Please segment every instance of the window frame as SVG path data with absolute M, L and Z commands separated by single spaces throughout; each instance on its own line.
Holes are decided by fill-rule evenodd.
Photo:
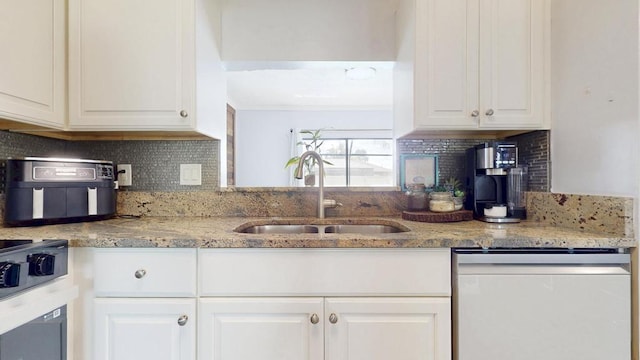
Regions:
M 363 154 L 355 154 L 355 156 L 370 156 L 389 157 L 391 160 L 391 173 L 392 173 L 389 185 L 380 185 L 381 187 L 388 186 L 395 186 L 396 180 L 395 172 L 394 157 L 394 147 L 393 145 L 394 141 L 392 137 L 381 137 L 365 136 L 361 137 L 339 136 L 321 136 L 319 140 L 323 142 L 328 141 L 343 141 L 345 146 L 346 152 L 343 154 L 332 154 L 324 153 L 321 148 L 319 153 L 324 160 L 326 156 L 337 157 L 341 155 L 344 156 L 345 164 L 345 185 L 333 186 L 334 187 L 343 187 L 347 188 L 352 187 L 351 182 L 351 162 L 353 156 L 352 149 L 354 140 L 369 140 L 371 141 L 382 140 L 391 142 L 390 150 L 388 154 L 383 153 Z M 300 139 L 307 142 L 310 138 L 304 136 Z M 376 187 L 374 186 L 360 185 L 363 187 Z

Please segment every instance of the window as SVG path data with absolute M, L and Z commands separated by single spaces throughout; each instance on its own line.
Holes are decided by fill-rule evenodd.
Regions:
M 393 155 L 393 140 L 386 138 L 382 139 L 372 138 L 367 139 L 341 138 L 325 138 L 320 152 L 324 160 L 329 161 L 332 165 L 325 164 L 325 186 L 332 186 L 336 187 L 345 186 L 369 187 L 374 186 L 394 186 Z

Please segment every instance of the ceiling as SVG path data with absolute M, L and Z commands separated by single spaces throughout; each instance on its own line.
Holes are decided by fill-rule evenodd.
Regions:
M 235 66 L 231 65 L 227 67 L 227 93 L 230 105 L 239 110 L 274 109 L 390 109 L 393 104 L 393 87 L 392 62 L 360 63 L 317 62 L 315 63 L 305 63 L 269 65 L 269 69 L 257 69 L 250 66 Z M 354 68 L 360 70 L 367 70 L 374 75 L 360 79 L 351 79 L 346 70 Z
M 227 73 L 227 91 L 229 103 L 237 109 L 391 109 L 393 101 L 392 70 L 396 58 L 395 15 L 399 0 L 222 0 L 220 55 Z M 358 80 L 347 78 L 345 70 L 353 68 L 365 69 L 374 67 L 376 76 Z

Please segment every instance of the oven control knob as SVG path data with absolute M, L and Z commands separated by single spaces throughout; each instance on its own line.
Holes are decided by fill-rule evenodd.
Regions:
M 46 276 L 54 274 L 55 260 L 55 255 L 39 253 L 28 256 L 27 260 L 29 263 L 29 275 L 34 276 Z
M 15 287 L 19 285 L 20 270 L 20 264 L 5 262 L 0 262 L 0 288 L 6 288 Z

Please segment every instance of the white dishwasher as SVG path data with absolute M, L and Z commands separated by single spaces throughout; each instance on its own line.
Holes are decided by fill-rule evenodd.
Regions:
M 453 328 L 454 360 L 631 360 L 631 296 L 630 255 L 619 249 L 454 249 L 452 262 L 453 270 Z

